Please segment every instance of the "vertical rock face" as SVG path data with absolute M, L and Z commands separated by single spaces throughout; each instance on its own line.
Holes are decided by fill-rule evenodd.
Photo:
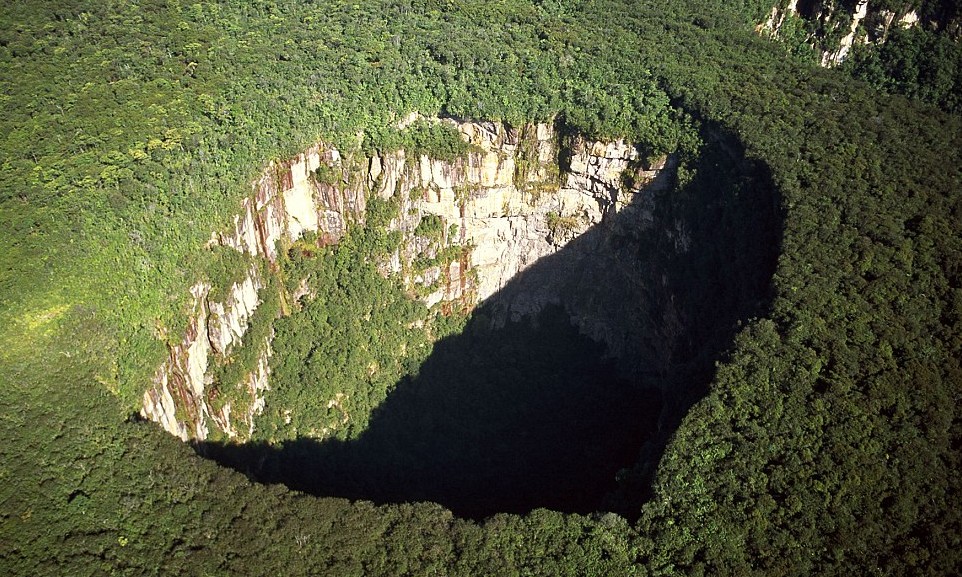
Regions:
M 237 411 L 231 402 L 220 403 L 212 397 L 211 356 L 227 357 L 234 347 L 240 346 L 252 316 L 260 303 L 258 292 L 265 285 L 257 267 L 251 267 L 242 280 L 231 285 L 222 299 L 210 299 L 210 283 L 200 282 L 191 288 L 193 304 L 187 331 L 179 344 L 170 346 L 168 360 L 157 370 L 151 387 L 144 393 L 142 415 L 162 425 L 167 431 L 184 439 L 208 439 L 213 429 L 230 438 L 247 437 L 253 432 L 253 417 L 263 409 L 263 391 L 268 388 L 270 347 L 263 346 L 253 369 L 238 384 L 250 398 L 242 411 Z M 311 176 L 323 160 L 336 160 L 336 151 L 321 152 L 320 147 L 313 147 L 289 161 L 270 164 L 253 187 L 253 193 L 242 201 L 241 210 L 227 231 L 212 236 L 210 245 L 222 245 L 275 264 L 278 257 L 278 246 L 301 236 L 304 232 L 320 230 L 322 214 L 315 200 L 316 187 Z M 339 220 L 327 228 L 343 234 L 346 226 Z
M 798 5 L 798 0 L 790 0 L 786 6 L 782 7 L 778 4 L 773 6 L 766 21 L 759 24 L 756 28 L 757 32 L 766 34 L 773 37 L 777 37 L 788 16 L 799 16 Z
M 322 222 L 325 229 L 344 229 L 343 223 L 339 219 L 343 212 L 343 199 L 318 198 L 317 184 L 312 175 L 323 163 L 340 163 L 340 158 L 336 150 L 324 150 L 316 145 L 287 162 L 272 162 L 253 186 L 253 194 L 243 200 L 240 214 L 234 217 L 233 225 L 228 231 L 213 235 L 212 243 L 230 247 L 256 257 L 262 257 L 272 263 L 277 263 L 277 242 L 295 240 L 308 231 L 315 232 L 322 228 Z M 326 222 L 332 211 L 337 222 L 332 223 Z M 359 209 L 363 211 L 363 201 Z
M 818 47 L 826 37 L 833 36 L 838 38 L 837 42 L 819 49 L 819 58 L 822 67 L 833 67 L 842 63 L 849 55 L 855 44 L 883 44 L 893 26 L 908 28 L 918 25 L 919 18 L 915 10 L 906 10 L 898 13 L 877 7 L 868 0 L 857 0 L 851 8 L 847 8 L 835 0 L 818 0 L 800 5 L 798 0 L 791 0 L 783 6 L 779 3 L 773 6 L 768 18 L 756 27 L 757 32 L 774 38 L 778 38 L 786 21 L 790 18 L 802 18 L 818 26 L 821 32 L 809 36 L 808 43 Z
M 226 299 L 222 302 L 209 302 L 208 337 L 213 351 L 222 355 L 226 355 L 234 343 L 240 343 L 247 329 L 248 321 L 259 304 L 258 290 L 262 288 L 262 283 L 256 271 L 251 270 L 242 282 L 233 284 Z
M 575 138 L 567 148 L 567 163 L 559 162 L 559 137 L 550 123 L 510 127 L 500 123 L 441 121 L 451 123 L 473 148 L 465 157 L 450 161 L 408 156 L 403 150 L 376 156 L 348 155 L 320 144 L 288 161 L 269 164 L 227 230 L 213 235 L 211 244 L 229 247 L 275 265 L 284 248 L 307 232 L 317 233 L 318 244 L 337 243 L 353 223 L 363 222 L 368 199 L 378 197 L 399 201 L 401 211 L 390 227 L 402 233 L 401 248 L 382 265 L 383 274 L 396 274 L 430 306 L 456 302 L 469 307 L 493 298 L 513 278 L 613 216 L 629 210 L 631 222 L 642 228 L 652 223 L 650 202 L 639 202 L 634 195 L 668 186 L 673 160 L 666 156 L 646 164 L 632 144 L 624 142 L 590 142 Z M 228 356 L 241 343 L 252 315 L 259 305 L 258 292 L 266 284 L 255 265 L 219 299 L 210 298 L 210 284 L 200 282 L 190 290 L 195 300 L 189 326 L 181 343 L 171 346 L 169 358 L 158 370 L 150 389 L 144 394 L 142 414 L 181 438 L 207 439 L 213 433 L 244 439 L 252 433 L 253 417 L 264 409 L 262 392 L 268 387 L 270 346 L 263 346 L 254 368 L 238 385 L 249 399 L 238 407 L 212 399 L 211 358 Z M 535 287 L 531 295 L 514 296 L 502 309 L 505 318 L 536 311 L 559 298 L 558 287 Z M 582 325 L 596 338 L 610 337 L 599 323 Z M 457 247 L 454 259 L 438 259 L 442 247 Z M 431 237 L 421 225 L 423 220 L 437 223 Z M 436 263 L 426 268 L 413 265 L 419 259 Z M 588 306 L 581 317 L 592 316 Z
M 869 0 L 859 0 L 856 5 L 851 17 L 851 23 L 847 34 L 840 40 L 838 48 L 833 52 L 827 52 L 822 55 L 821 65 L 827 67 L 834 66 L 840 64 L 848 55 L 856 39 L 856 35 L 859 27 L 866 18 L 868 14 Z
M 206 421 L 210 418 L 210 410 L 204 399 L 205 381 L 210 351 L 210 341 L 207 337 L 208 306 L 206 298 L 211 286 L 205 283 L 198 283 L 191 288 L 194 304 L 182 343 L 170 347 L 169 359 L 157 370 L 154 386 L 144 393 L 142 415 L 161 424 L 168 431 L 184 439 L 207 437 Z

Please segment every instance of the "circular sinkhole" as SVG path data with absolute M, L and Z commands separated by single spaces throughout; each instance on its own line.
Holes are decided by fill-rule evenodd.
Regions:
M 434 343 L 431 353 L 397 380 L 358 433 L 342 439 L 304 436 L 278 442 L 196 443 L 197 451 L 264 483 L 280 483 L 311 494 L 386 503 L 434 501 L 463 517 L 481 519 L 500 512 L 523 513 L 542 507 L 576 514 L 610 510 L 632 519 L 645 499 L 662 449 L 689 407 L 703 395 L 719 361 L 744 321 L 767 311 L 781 225 L 778 196 L 767 167 L 745 158 L 739 141 L 719 128 L 708 127 L 702 132 L 705 144 L 698 158 L 684 160 L 677 181 L 655 193 L 641 194 L 556 252 L 533 263 L 475 310 L 460 330 Z M 344 351 L 361 344 L 344 341 L 329 350 Z M 290 362 L 281 355 L 272 363 Z

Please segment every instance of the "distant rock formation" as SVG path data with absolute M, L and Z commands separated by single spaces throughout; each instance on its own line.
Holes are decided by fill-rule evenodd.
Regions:
M 818 52 L 821 65 L 825 67 L 833 67 L 842 63 L 850 54 L 853 46 L 857 44 L 883 44 L 894 26 L 906 28 L 920 25 L 919 15 L 908 2 L 902 11 L 894 11 L 882 8 L 869 0 L 857 0 L 853 3 L 843 3 L 836 0 L 790 0 L 773 6 L 767 19 L 756 27 L 757 32 L 775 38 L 779 38 L 784 27 L 789 18 L 800 18 L 815 25 L 820 32 L 809 35 L 808 41 Z

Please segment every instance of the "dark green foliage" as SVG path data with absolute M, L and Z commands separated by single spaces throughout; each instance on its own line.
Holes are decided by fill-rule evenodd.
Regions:
M 844 66 L 856 77 L 867 81 L 878 89 L 907 95 L 936 105 L 945 110 L 956 112 L 962 111 L 962 44 L 947 35 L 918 28 L 893 30 L 882 46 L 858 49 Z
M 447 123 L 420 119 L 401 130 L 391 126 L 375 126 L 366 132 L 362 150 L 369 154 L 381 151 L 405 150 L 406 153 L 415 157 L 427 155 L 433 158 L 450 161 L 464 156 L 470 149 L 468 143 L 463 140 L 455 127 Z
M 248 327 L 241 342 L 228 351 L 225 358 L 216 355 L 214 361 L 212 391 L 217 391 L 211 395 L 216 405 L 222 405 L 229 401 L 233 401 L 232 410 L 235 414 L 243 414 L 253 400 L 250 396 L 250 391 L 245 381 L 257 368 L 258 361 L 267 347 L 272 334 L 273 323 L 280 314 L 282 296 L 275 277 L 268 276 L 267 285 L 259 291 L 260 304 L 249 320 Z
M 229 247 L 216 246 L 211 249 L 209 256 L 209 266 L 205 267 L 211 287 L 208 295 L 211 300 L 221 301 L 226 298 L 233 285 L 244 281 L 255 265 L 250 256 L 246 254 Z
M 9 575 L 194 574 L 480 575 L 605 574 L 955 575 L 962 572 L 959 390 L 962 385 L 962 173 L 962 123 L 957 117 L 853 83 L 840 73 L 801 66 L 749 30 L 768 7 L 760 2 L 471 1 L 176 3 L 147 1 L 122 3 L 12 2 L 0 7 L 0 346 L 0 570 Z M 260 167 L 318 140 L 354 145 L 358 129 L 383 130 L 411 111 L 520 122 L 562 116 L 571 128 L 591 134 L 629 136 L 666 151 L 685 139 L 678 109 L 733 131 L 751 160 L 768 167 L 781 196 L 784 224 L 771 313 L 743 327 L 705 396 L 682 421 L 659 466 L 652 496 L 632 528 L 613 515 L 594 518 L 541 511 L 468 523 L 433 505 L 370 506 L 255 484 L 194 456 L 181 442 L 127 417 L 165 351 L 162 339 L 181 335 L 188 286 L 207 275 L 203 245 L 234 213 Z M 863 72 L 870 81 L 957 109 L 957 47 L 909 32 Z M 370 269 L 337 250 L 319 265 L 328 299 L 377 320 L 386 342 L 414 338 L 392 323 L 412 312 Z M 347 248 L 384 252 L 394 239 L 372 227 L 349 237 Z M 922 14 L 958 9 L 957 2 L 925 3 Z M 461 320 L 438 317 L 437 333 L 459 330 Z M 351 338 L 373 334 L 342 321 L 337 330 Z M 368 222 L 381 222 L 391 209 L 376 204 Z M 383 359 L 395 371 L 397 356 Z
M 962 35 L 962 5 L 956 0 L 909 1 L 905 0 L 873 0 L 869 3 L 867 16 L 855 30 L 856 36 L 851 52 L 839 67 L 857 79 L 867 81 L 879 90 L 906 95 L 938 106 L 944 110 L 958 113 L 962 104 L 959 95 L 962 91 L 962 47 L 959 40 Z M 778 30 L 777 40 L 803 62 L 816 62 L 817 54 L 837 54 L 841 39 L 852 31 L 852 15 L 859 4 L 853 1 L 830 0 L 796 3 L 798 14 L 786 13 Z M 920 19 L 908 28 L 898 20 L 912 11 Z
M 958 226 L 960 120 L 911 107 L 903 100 L 881 100 L 857 87 L 844 86 L 839 77 L 812 72 L 801 75 L 759 55 L 748 63 L 752 77 L 783 80 L 746 85 L 710 81 L 682 91 L 685 101 L 738 129 L 752 153 L 766 160 L 781 191 L 787 220 L 775 283 L 777 294 L 772 322 L 763 320 L 738 339 L 733 360 L 722 367 L 708 396 L 686 419 L 662 462 L 654 501 L 645 509 L 640 527 L 654 530 L 653 564 L 699 574 L 739 572 L 846 574 L 854 567 L 885 566 L 894 574 L 950 574 L 958 571 L 959 518 L 943 500 L 960 494 L 950 471 L 958 471 L 958 417 L 951 398 L 959 391 L 957 320 L 948 315 L 959 273 L 954 257 Z M 665 67 L 680 82 L 705 77 L 706 67 Z M 911 153 L 904 143 L 927 134 L 924 147 Z M 719 39 L 718 51 L 736 58 L 728 39 Z M 754 495 L 739 503 L 738 494 Z
M 805 63 L 812 64 L 817 63 L 819 59 L 819 54 L 813 45 L 811 38 L 813 32 L 805 19 L 794 14 L 787 14 L 778 32 L 778 42 L 784 45 L 790 54 Z
M 422 218 L 414 232 L 416 235 L 436 239 L 443 235 L 443 220 L 439 216 L 431 214 L 425 214 Z
M 446 123 L 432 123 L 418 122 L 402 131 L 401 148 L 415 155 L 427 155 L 438 159 L 450 161 L 463 156 L 468 152 L 468 145 L 460 136 L 456 129 Z
M 392 203 L 373 198 L 368 206 L 367 225 L 354 229 L 334 248 L 321 249 L 307 258 L 298 247 L 291 248 L 292 262 L 285 266 L 285 273 L 294 287 L 304 278 L 309 292 L 301 301 L 298 311 L 275 322 L 271 390 L 266 394 L 267 412 L 257 420 L 257 437 L 275 441 L 303 436 L 351 438 L 365 430 L 372 410 L 381 404 L 402 376 L 413 372 L 429 351 L 427 332 L 421 327 L 428 318 L 426 307 L 408 296 L 396 278 L 385 279 L 378 271 L 379 259 L 397 246 L 399 239 L 385 240 L 386 224 L 397 210 Z

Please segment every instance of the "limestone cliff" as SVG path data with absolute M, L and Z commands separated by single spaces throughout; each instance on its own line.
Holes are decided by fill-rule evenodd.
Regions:
M 166 430 L 182 438 L 208 439 L 212 427 L 230 438 L 250 436 L 253 426 L 253 416 L 263 408 L 262 393 L 268 386 L 270 347 L 265 343 L 256 343 L 261 349 L 253 368 L 240 382 L 229 384 L 242 389 L 244 402 L 218 402 L 216 389 L 212 389 L 211 360 L 216 354 L 223 358 L 241 344 L 251 318 L 260 303 L 258 292 L 265 285 L 259 267 L 249 268 L 242 281 L 233 284 L 222 299 L 209 299 L 211 284 L 200 281 L 191 288 L 193 303 L 187 330 L 181 342 L 170 346 L 168 360 L 157 370 L 151 387 L 144 394 L 141 415 L 161 424 Z M 319 166 L 321 159 L 320 147 L 314 147 L 286 163 L 271 163 L 254 185 L 252 195 L 243 200 L 240 213 L 227 231 L 213 235 L 209 244 L 226 246 L 274 264 L 277 260 L 279 243 L 296 239 L 306 230 L 318 230 L 319 224 L 310 172 Z M 243 404 L 243 412 L 234 406 Z
M 841 3 L 836 0 L 817 0 L 813 2 L 801 2 L 795 0 L 774 4 L 767 19 L 756 28 L 758 32 L 774 38 L 780 38 L 788 22 L 792 20 L 808 22 L 807 42 L 818 52 L 821 65 L 825 67 L 833 67 L 842 63 L 849 55 L 855 44 L 883 44 L 894 26 L 911 27 L 919 25 L 919 15 L 907 4 L 903 11 L 895 12 L 881 7 L 869 0 L 858 0 L 853 3 Z
M 210 298 L 210 283 L 199 282 L 191 290 L 194 304 L 188 329 L 181 342 L 170 347 L 170 353 L 143 399 L 143 415 L 182 438 L 205 439 L 214 434 L 243 439 L 252 434 L 253 418 L 263 407 L 263 392 L 269 385 L 269 342 L 261 344 L 254 368 L 236 386 L 242 400 L 217 398 L 224 391 L 212 387 L 213 361 L 226 358 L 241 342 L 259 302 L 258 291 L 267 284 L 260 276 L 277 264 L 279 253 L 306 232 L 316 233 L 318 244 L 336 243 L 353 223 L 363 222 L 368 198 L 393 198 L 402 206 L 391 227 L 403 233 L 401 247 L 382 267 L 384 274 L 395 274 L 431 307 L 455 302 L 471 307 L 495 296 L 513 278 L 617 213 L 637 211 L 632 220 L 641 228 L 652 223 L 645 202 L 631 202 L 640 191 L 665 188 L 673 159 L 664 156 L 649 163 L 627 142 L 592 142 L 574 137 L 559 151 L 560 138 L 552 124 L 532 124 L 514 128 L 501 123 L 444 121 L 455 127 L 472 148 L 464 157 L 449 161 L 409 156 L 404 150 L 366 157 L 358 151 L 343 152 L 320 143 L 291 160 L 269 164 L 227 230 L 212 235 L 211 244 L 229 247 L 266 262 L 268 267 L 252 266 L 245 277 L 218 298 Z M 521 297 L 514 296 L 500 310 L 512 316 L 529 313 L 559 299 L 558 287 L 549 284 Z M 617 340 L 603 323 L 592 322 L 594 308 L 577 306 L 571 311 L 588 333 L 613 342 Z M 428 239 L 419 225 L 427 218 L 439 223 L 440 238 Z M 437 262 L 442 247 L 459 247 L 454 258 Z M 434 262 L 425 268 L 414 263 Z M 593 306 L 606 305 L 604 298 Z

